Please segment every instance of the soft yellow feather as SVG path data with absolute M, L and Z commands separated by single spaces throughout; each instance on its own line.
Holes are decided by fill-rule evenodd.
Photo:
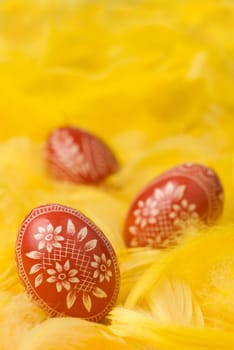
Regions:
M 70 0 L 2 0 L 0 4 L 0 114 L 1 118 L 0 141 L 0 350 L 104 349 L 179 350 L 234 350 L 234 254 L 233 221 L 234 205 L 234 154 L 233 101 L 234 79 L 234 6 L 232 0 L 141 0 L 137 1 L 125 0 L 78 1 Z M 57 202 L 70 205 L 82 211 L 100 227 L 111 241 L 117 253 L 121 274 L 121 287 L 117 304 L 102 325 L 71 318 L 51 319 L 26 296 L 18 276 L 14 259 L 15 240 L 21 222 L 32 207 L 49 202 Z M 223 182 L 225 194 L 224 212 L 218 223 L 211 228 L 199 227 L 186 230 L 186 237 L 179 246 L 169 250 L 126 249 L 123 237 L 123 227 L 128 208 L 133 198 L 150 180 L 171 166 L 188 161 L 201 162 L 215 169 Z M 120 161 L 120 170 L 98 186 L 85 186 L 56 181 L 47 175 L 44 158 L 45 140 L 51 129 L 64 124 L 78 125 L 94 132 L 110 145 Z

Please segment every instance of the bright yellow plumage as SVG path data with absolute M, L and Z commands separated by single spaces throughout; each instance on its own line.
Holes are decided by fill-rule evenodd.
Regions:
M 1 117 L 0 146 L 0 348 L 4 350 L 69 349 L 155 349 L 159 350 L 220 349 L 234 350 L 233 324 L 234 318 L 234 259 L 233 236 L 234 189 L 233 170 L 234 131 L 233 127 L 234 53 L 234 6 L 232 0 L 180 0 L 60 1 L 3 0 L 0 5 L 0 113 Z M 121 272 L 121 288 L 118 303 L 109 316 L 110 325 L 97 325 L 76 319 L 50 319 L 27 298 L 19 281 L 14 262 L 14 246 L 19 224 L 32 207 L 49 202 L 57 202 L 75 207 L 95 221 L 110 239 L 118 255 Z M 128 206 L 139 190 L 150 180 L 166 169 L 186 161 L 196 161 L 214 168 L 223 182 L 225 193 L 225 206 L 223 216 L 215 227 L 203 229 L 176 248 L 167 252 L 144 249 L 126 250 L 121 232 Z M 43 149 L 47 134 L 53 127 L 69 124 L 84 127 L 98 135 L 111 146 L 121 163 L 121 170 L 97 187 L 59 183 L 48 177 L 44 166 Z

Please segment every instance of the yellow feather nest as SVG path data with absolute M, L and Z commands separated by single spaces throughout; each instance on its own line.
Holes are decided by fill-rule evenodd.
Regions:
M 0 111 L 1 118 L 0 169 L 0 350 L 9 350 L 141 349 L 150 350 L 234 349 L 234 182 L 233 167 L 234 137 L 233 119 L 234 63 L 234 5 L 232 0 L 144 0 L 58 1 L 6 0 L 0 2 L 0 63 L 1 88 Z M 50 318 L 26 296 L 17 274 L 14 259 L 14 246 L 19 224 L 31 208 L 50 201 L 72 206 L 83 212 L 101 228 L 111 241 L 117 253 L 121 271 L 121 288 L 117 306 L 108 314 L 108 324 L 97 324 L 73 318 Z M 144 248 L 126 249 L 122 235 L 124 218 L 132 199 L 147 182 L 168 168 L 185 161 L 196 161 L 214 168 L 223 182 L 225 193 L 225 208 L 221 219 L 215 226 L 202 229 L 184 240 L 178 247 L 167 251 L 152 250 Z M 121 162 L 121 170 L 99 186 L 82 186 L 58 182 L 48 177 L 44 167 L 43 150 L 46 137 L 51 128 L 65 124 L 81 126 L 98 135 L 109 144 Z

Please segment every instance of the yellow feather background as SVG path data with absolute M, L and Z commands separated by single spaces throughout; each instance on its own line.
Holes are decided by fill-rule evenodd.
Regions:
M 70 350 L 81 349 L 206 350 L 234 350 L 234 130 L 233 126 L 234 116 L 234 2 L 229 0 L 1 0 L 0 8 L 0 238 L 0 350 Z M 107 317 L 106 324 L 97 324 L 73 318 L 50 318 L 27 298 L 17 274 L 14 259 L 14 247 L 18 228 L 25 215 L 34 207 L 49 202 L 56 202 L 77 208 L 93 220 L 111 240 L 118 256 L 121 273 L 121 288 L 117 304 Z M 225 193 L 225 205 L 223 215 L 216 225 L 193 232 L 176 248 L 166 251 L 146 249 L 126 249 L 122 235 L 124 219 L 131 201 L 147 182 L 170 167 L 186 161 L 203 163 L 215 169 L 223 182 Z M 113 149 L 121 163 L 121 170 L 97 187 L 58 182 L 49 177 L 45 168 L 43 153 L 46 138 L 51 129 L 66 124 L 84 127 L 99 136 Z

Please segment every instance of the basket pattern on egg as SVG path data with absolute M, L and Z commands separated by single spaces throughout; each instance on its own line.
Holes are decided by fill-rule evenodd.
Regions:
M 23 226 L 17 243 L 18 263 L 21 277 L 26 287 L 26 289 L 36 302 L 53 316 L 67 314 L 71 309 L 73 315 L 75 309 L 80 308 L 83 304 L 83 312 L 81 317 L 95 321 L 101 319 L 112 306 L 116 299 L 119 288 L 119 271 L 117 261 L 113 249 L 104 235 L 101 240 L 91 232 L 95 229 L 95 234 L 101 232 L 86 218 L 79 213 L 82 218 L 83 226 L 79 225 L 71 218 L 67 218 L 62 225 L 55 225 L 47 220 L 46 225 L 38 225 L 37 229 L 31 237 L 32 241 L 33 249 L 22 254 L 21 250 L 23 237 L 32 217 Z M 60 297 L 60 300 L 63 299 L 63 311 L 59 311 L 40 297 L 40 288 L 51 290 Z M 96 304 L 98 299 L 103 300 L 105 305 L 101 311 L 97 313 L 97 309 Z M 35 216 L 40 213 L 47 210 L 46 206 L 39 210 Z M 65 211 L 72 212 L 72 209 L 65 207 Z M 27 258 L 27 266 L 23 261 Z M 54 206 L 58 209 L 62 208 Z M 112 290 L 110 294 L 110 287 Z
M 214 171 L 208 167 L 193 163 L 186 163 L 175 167 L 162 174 L 152 181 L 135 199 L 129 211 L 126 223 L 126 239 L 127 243 L 130 247 L 139 246 L 148 246 L 162 248 L 177 244 L 181 239 L 185 233 L 188 234 L 205 224 L 210 224 L 216 221 L 222 212 L 223 204 L 223 190 L 222 185 L 218 177 Z
M 181 233 L 176 229 L 182 229 L 192 222 L 197 222 L 199 218 L 199 215 L 196 210 L 196 204 L 191 202 L 184 198 L 184 193 L 186 189 L 186 185 L 175 185 L 173 182 L 169 181 L 163 189 L 156 188 L 151 195 L 144 201 L 138 199 L 137 206 L 133 213 L 134 217 L 134 224 L 129 227 L 129 231 L 132 236 L 130 243 L 131 246 L 137 246 L 139 238 L 144 240 L 150 246 L 154 246 L 155 242 L 159 245 L 167 245 L 169 241 L 175 242 L 179 237 Z M 158 235 L 154 235 L 156 231 Z
M 111 259 L 107 259 L 104 253 L 99 256 L 93 253 L 93 260 L 86 253 L 94 250 L 97 244 L 97 240 L 87 240 L 88 232 L 87 226 L 82 227 L 77 234 L 77 241 L 84 243 L 78 248 L 75 239 L 64 239 L 64 236 L 59 236 L 58 233 L 62 232 L 63 228 L 59 226 L 54 229 L 51 223 L 46 227 L 38 226 L 38 232 L 34 236 L 35 240 L 39 240 L 37 251 L 31 251 L 25 254 L 31 259 L 43 261 L 41 263 L 33 264 L 30 270 L 29 274 L 36 274 L 33 287 L 38 288 L 44 280 L 47 283 L 54 283 L 57 292 L 60 293 L 64 287 L 67 292 L 66 301 L 66 305 L 68 309 L 72 308 L 77 298 L 78 293 L 82 293 L 82 298 L 83 304 L 87 311 L 91 311 L 92 305 L 92 295 L 98 298 L 107 298 L 106 292 L 96 285 L 97 278 L 100 284 L 105 280 L 109 283 L 112 276 L 110 268 L 111 264 Z M 72 236 L 76 233 L 76 229 L 72 220 L 68 219 L 66 230 L 66 234 Z M 75 268 L 70 269 L 71 262 Z M 61 263 L 65 260 L 65 264 Z

